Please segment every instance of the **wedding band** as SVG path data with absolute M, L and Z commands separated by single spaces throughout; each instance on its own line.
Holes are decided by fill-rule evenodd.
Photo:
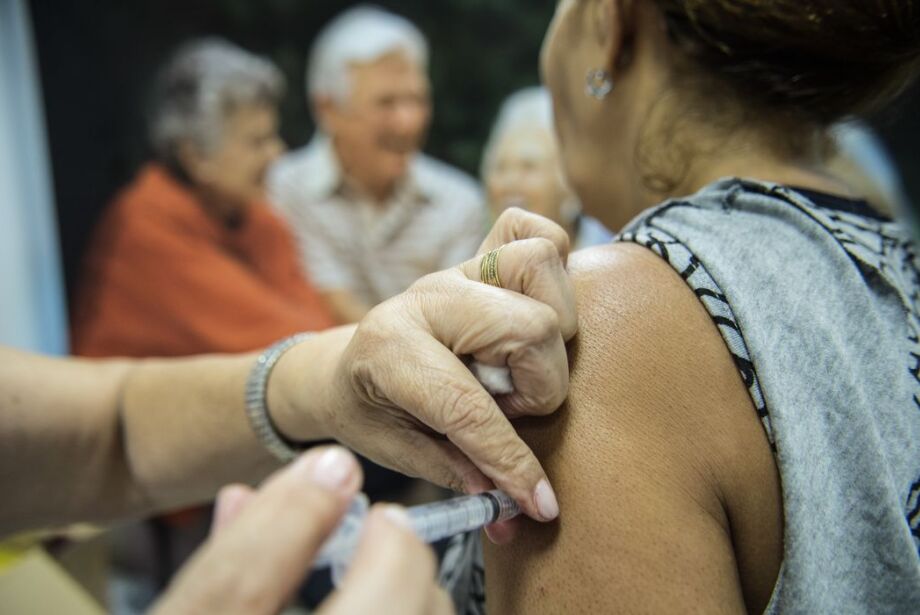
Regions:
M 498 287 L 503 288 L 499 274 L 498 267 L 498 258 L 500 253 L 504 246 L 491 251 L 483 256 L 480 266 L 480 276 L 483 283 Z

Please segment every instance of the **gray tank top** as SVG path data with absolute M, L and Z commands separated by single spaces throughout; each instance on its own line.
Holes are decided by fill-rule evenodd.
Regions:
M 920 290 L 916 250 L 905 229 L 876 215 L 866 204 L 760 182 L 726 178 L 691 197 L 669 201 L 642 214 L 617 238 L 646 246 L 668 262 L 692 288 L 717 325 L 747 387 L 774 450 L 782 482 L 785 521 L 783 565 L 767 613 L 920 613 Z M 481 557 L 474 541 L 456 541 L 452 574 L 445 574 L 462 609 L 477 613 L 482 607 Z

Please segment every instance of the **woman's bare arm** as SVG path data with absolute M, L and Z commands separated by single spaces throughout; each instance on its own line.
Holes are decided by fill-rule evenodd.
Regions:
M 248 426 L 244 405 L 244 386 L 254 356 L 132 361 L 94 361 L 49 358 L 0 347 L 0 483 L 8 497 L 0 512 L 0 535 L 26 527 L 37 527 L 79 520 L 101 521 L 198 502 L 213 496 L 221 485 L 231 481 L 258 481 L 277 466 Z
M 527 524 L 509 547 L 486 546 L 486 593 L 490 613 L 626 612 L 733 612 L 762 610 L 769 598 L 781 560 L 782 520 L 779 479 L 766 437 L 736 368 L 714 324 L 691 290 L 665 262 L 640 246 L 620 244 L 574 254 L 569 264 L 576 286 L 580 327 L 572 353 L 571 393 L 566 406 L 552 417 L 524 419 L 516 426 L 541 459 L 558 492 L 562 513 L 556 525 Z

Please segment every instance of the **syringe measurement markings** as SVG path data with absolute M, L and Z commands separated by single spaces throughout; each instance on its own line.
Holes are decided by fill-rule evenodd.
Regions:
M 520 513 L 519 506 L 506 494 L 498 490 L 473 496 L 462 496 L 449 500 L 409 508 L 408 512 L 413 530 L 423 541 L 431 543 L 464 532 L 473 531 L 496 521 L 509 519 Z M 368 505 L 366 497 L 361 494 L 353 503 L 339 527 L 326 542 L 314 566 L 316 568 L 347 562 L 358 543 Z
M 470 496 L 459 501 L 441 502 L 422 507 L 414 511 L 410 509 L 410 515 L 413 519 L 413 525 L 418 535 L 427 541 L 432 542 L 465 531 L 470 531 L 489 523 L 496 515 L 495 508 L 492 502 L 481 496 Z

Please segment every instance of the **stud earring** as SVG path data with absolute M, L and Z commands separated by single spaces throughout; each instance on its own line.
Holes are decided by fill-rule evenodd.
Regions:
M 587 96 L 600 100 L 605 99 L 613 89 L 613 83 L 608 72 L 602 69 L 593 69 L 588 71 L 586 78 L 586 85 L 585 92 Z

